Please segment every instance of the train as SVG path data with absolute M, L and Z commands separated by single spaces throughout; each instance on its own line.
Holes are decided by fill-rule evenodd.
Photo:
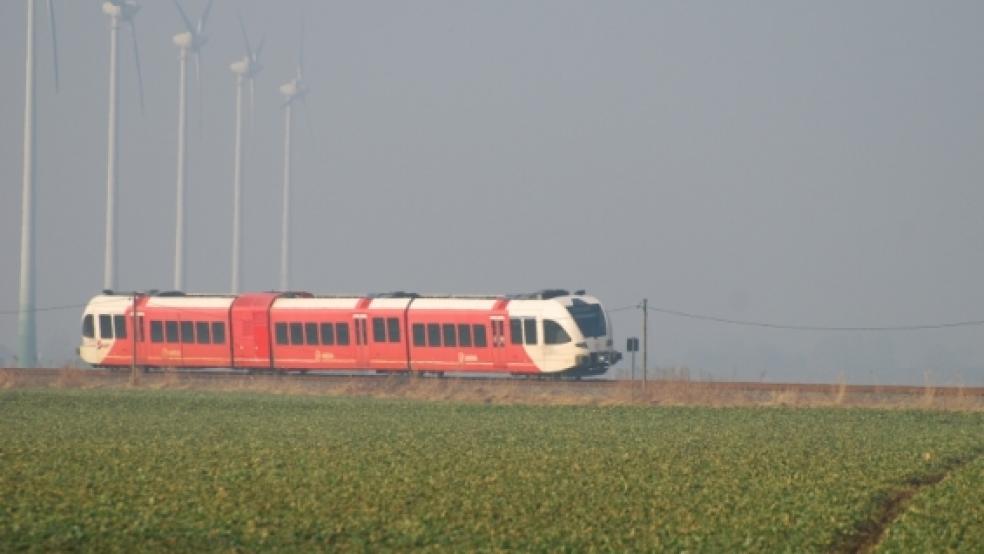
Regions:
M 622 355 L 613 348 L 612 326 L 600 301 L 581 290 L 546 289 L 533 293 L 506 295 L 431 295 L 401 292 L 363 295 L 316 295 L 306 292 L 256 292 L 233 295 L 192 294 L 174 291 L 121 292 L 105 291 L 87 301 L 82 317 L 82 335 L 78 353 L 83 362 L 98 368 L 191 369 L 231 369 L 255 372 L 306 372 L 357 371 L 428 374 L 467 373 L 568 377 L 602 376 Z

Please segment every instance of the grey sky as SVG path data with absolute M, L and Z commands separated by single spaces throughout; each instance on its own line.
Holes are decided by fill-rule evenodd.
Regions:
M 652 305 L 726 317 L 808 325 L 887 325 L 984 319 L 984 154 L 984 5 L 980 2 L 653 2 L 508 1 L 322 2 L 216 0 L 203 59 L 204 103 L 191 88 L 188 290 L 222 292 L 229 284 L 234 82 L 227 65 L 244 53 L 234 14 L 240 9 L 253 36 L 267 36 L 246 173 L 245 289 L 270 289 L 277 283 L 282 118 L 277 87 L 292 77 L 301 7 L 307 24 L 308 113 L 296 132 L 293 279 L 295 288 L 321 292 L 404 290 L 460 292 L 516 292 L 556 286 L 588 289 L 614 309 L 648 297 Z M 105 182 L 108 22 L 95 3 L 58 0 L 63 91 L 53 94 L 47 30 L 39 36 L 38 307 L 83 303 L 101 284 Z M 651 359 L 656 366 L 688 366 L 702 376 L 830 381 L 842 373 L 853 382 L 922 382 L 924 370 L 936 381 L 984 385 L 984 327 L 887 334 L 778 331 L 730 326 L 651 315 Z M 137 21 L 147 94 L 145 115 L 138 111 L 129 37 L 124 33 L 119 282 L 123 289 L 168 288 L 172 276 L 178 53 L 170 38 L 182 25 L 171 2 L 146 0 Z M 16 308 L 23 95 L 24 1 L 7 0 L 0 6 L 0 183 L 0 309 Z M 78 340 L 78 311 L 39 313 L 39 351 L 49 364 L 69 360 Z M 0 315 L 0 358 L 11 356 L 16 344 L 16 315 Z M 614 313 L 619 342 L 638 332 L 639 312 Z M 184 0 L 185 9 L 196 18 L 205 0 Z

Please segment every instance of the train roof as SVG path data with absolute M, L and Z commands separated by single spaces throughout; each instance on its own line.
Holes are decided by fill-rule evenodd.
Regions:
M 577 290 L 572 293 L 564 289 L 543 289 L 538 291 L 526 293 L 498 294 L 423 293 L 400 291 L 368 293 L 340 293 L 314 294 L 303 291 L 266 291 L 266 294 L 273 293 L 278 295 L 278 299 L 300 298 L 307 299 L 358 299 L 362 298 L 377 299 L 451 299 L 474 300 L 547 300 L 561 297 L 578 296 L 586 295 L 584 290 Z M 226 299 L 232 300 L 249 293 L 238 294 L 221 293 L 217 294 L 199 293 L 189 293 L 174 290 L 162 291 L 153 289 L 144 291 L 122 291 L 102 290 L 102 296 L 123 296 L 127 297 L 142 296 L 155 298 Z

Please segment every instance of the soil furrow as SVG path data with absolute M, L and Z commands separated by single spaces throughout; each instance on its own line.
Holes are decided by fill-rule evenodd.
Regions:
M 936 472 L 926 475 L 914 476 L 901 483 L 899 487 L 888 492 L 883 501 L 879 503 L 872 517 L 859 523 L 853 532 L 836 541 L 830 551 L 836 553 L 866 554 L 875 551 L 890 526 L 905 511 L 912 497 L 929 487 L 936 485 L 952 473 L 975 460 L 984 453 L 984 446 L 966 455 L 946 460 Z

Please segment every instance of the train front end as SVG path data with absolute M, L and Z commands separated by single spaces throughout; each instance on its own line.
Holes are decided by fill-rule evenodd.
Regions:
M 94 367 L 113 367 L 129 365 L 131 348 L 128 339 L 128 314 L 132 311 L 133 297 L 129 295 L 102 294 L 94 297 L 87 304 L 83 313 L 81 342 L 78 351 L 80 358 L 86 363 Z
M 574 366 L 564 374 L 579 376 L 602 375 L 621 358 L 621 354 L 614 349 L 611 325 L 599 300 L 591 296 L 579 294 L 556 298 L 565 308 L 576 332 L 574 339 Z
M 581 377 L 602 375 L 621 358 L 621 354 L 614 350 L 611 325 L 599 300 L 580 291 L 572 294 L 562 289 L 548 289 L 535 294 L 512 300 L 509 305 L 512 344 L 523 344 L 525 352 L 540 374 L 562 377 Z M 537 320 L 542 323 L 542 337 L 537 338 Z

